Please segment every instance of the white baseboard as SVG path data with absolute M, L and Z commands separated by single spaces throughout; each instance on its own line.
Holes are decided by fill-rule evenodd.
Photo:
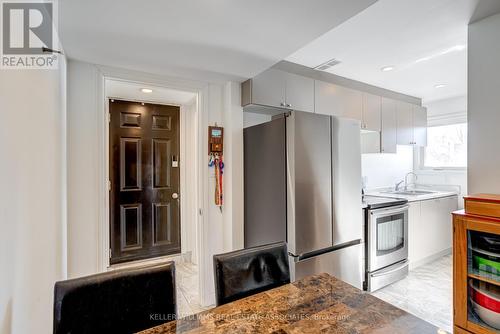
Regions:
M 413 262 L 410 258 L 409 269 L 410 270 L 412 270 L 419 267 L 420 266 L 434 261 L 444 256 L 451 254 L 453 248 L 449 248 L 444 250 L 426 257 Z

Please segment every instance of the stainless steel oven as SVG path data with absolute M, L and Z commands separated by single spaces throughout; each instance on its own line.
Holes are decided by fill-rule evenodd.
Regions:
M 400 205 L 374 209 L 368 209 L 366 218 L 367 230 L 367 256 L 366 260 L 367 268 L 367 290 L 374 291 L 406 276 L 408 272 L 408 205 Z

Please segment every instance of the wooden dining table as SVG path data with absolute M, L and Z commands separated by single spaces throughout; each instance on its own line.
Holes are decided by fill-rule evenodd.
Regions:
M 193 333 L 274 333 L 278 334 L 293 333 L 301 334 L 310 333 L 334 333 L 338 334 L 371 333 L 389 334 L 396 333 L 434 334 L 445 333 L 433 325 L 423 320 L 327 274 L 325 273 L 307 277 L 289 284 L 263 292 L 190 316 L 173 321 L 141 332 L 141 334 Z

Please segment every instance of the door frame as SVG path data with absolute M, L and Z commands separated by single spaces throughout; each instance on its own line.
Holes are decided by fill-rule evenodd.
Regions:
M 198 210 L 198 214 L 195 222 L 197 231 L 196 246 L 196 256 L 200 270 L 198 282 L 200 303 L 204 304 L 205 288 L 202 278 L 201 268 L 205 268 L 205 259 L 202 255 L 206 247 L 203 236 L 206 217 L 203 213 L 207 204 L 204 199 L 209 195 L 203 176 L 205 157 L 203 153 L 203 139 L 202 130 L 208 126 L 208 103 L 209 87 L 208 83 L 161 76 L 129 70 L 120 69 L 104 66 L 97 66 L 98 73 L 96 85 L 98 117 L 98 164 L 99 194 L 98 198 L 99 206 L 98 210 L 99 214 L 98 241 L 98 265 L 99 273 L 127 266 L 131 266 L 157 262 L 169 258 L 174 258 L 178 255 L 139 260 L 125 264 L 110 265 L 109 251 L 110 247 L 110 215 L 108 181 L 109 177 L 109 105 L 105 90 L 105 80 L 116 80 L 150 86 L 154 86 L 190 92 L 196 94 L 196 116 L 194 125 L 197 137 L 195 150 L 197 161 L 194 162 L 196 169 L 195 193 L 184 196 L 182 190 L 185 186 L 186 170 L 186 164 L 182 163 L 186 153 L 186 141 L 183 137 L 185 134 L 186 118 L 182 113 L 187 111 L 180 105 L 180 154 L 181 168 L 180 172 L 181 212 L 181 254 L 183 245 L 183 220 L 186 216 L 183 211 L 186 207 L 186 197 L 190 197 Z M 145 99 L 142 101 L 158 104 L 162 104 L 155 101 L 149 101 Z

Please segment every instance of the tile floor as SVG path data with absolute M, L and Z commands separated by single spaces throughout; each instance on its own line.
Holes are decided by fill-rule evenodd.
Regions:
M 182 317 L 201 312 L 209 308 L 201 306 L 199 302 L 198 285 L 198 269 L 196 265 L 189 262 L 176 262 L 176 273 L 177 295 L 177 302 L 178 316 Z
M 406 278 L 373 293 L 377 297 L 425 320 L 452 334 L 452 255 L 447 255 L 431 263 L 419 267 L 411 271 Z

